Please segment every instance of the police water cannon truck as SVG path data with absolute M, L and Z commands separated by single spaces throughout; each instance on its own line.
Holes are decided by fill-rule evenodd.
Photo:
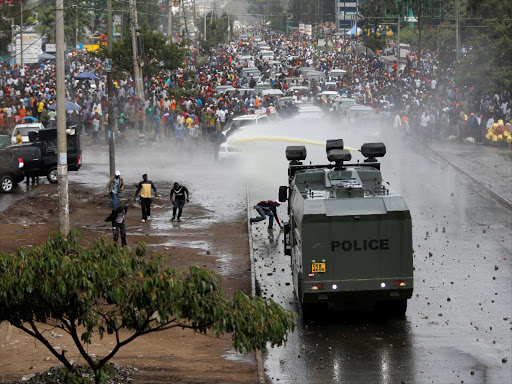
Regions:
M 344 149 L 343 139 L 326 141 L 327 158 L 330 164 L 324 165 L 303 165 L 307 155 L 305 146 L 290 146 L 285 150 L 289 164 L 289 185 L 280 187 L 279 202 L 288 201 L 289 222 L 285 224 L 285 254 L 290 256 L 295 292 L 303 307 L 304 314 L 330 303 L 370 303 L 392 315 L 404 315 L 407 307 L 407 300 L 413 296 L 413 256 L 411 215 L 403 197 L 389 189 L 389 184 L 383 182 L 378 158 L 385 156 L 386 148 L 383 143 L 366 143 L 359 150 L 366 160 L 353 164 L 347 164 L 351 159 L 351 153 Z

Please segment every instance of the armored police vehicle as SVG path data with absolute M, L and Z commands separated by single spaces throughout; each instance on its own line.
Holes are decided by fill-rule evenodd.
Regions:
M 280 187 L 279 198 L 280 202 L 288 201 L 289 222 L 285 226 L 285 254 L 291 256 L 291 264 L 296 295 L 303 306 L 305 314 L 318 304 L 337 303 L 373 303 L 390 314 L 403 315 L 407 307 L 407 299 L 411 298 L 413 290 L 413 260 L 411 215 L 403 198 L 391 190 L 388 183 L 384 183 L 377 158 L 385 156 L 386 148 L 383 143 L 364 144 L 360 151 L 366 159 L 355 164 L 347 164 L 351 159 L 351 153 L 344 149 L 343 140 L 328 140 L 326 146 L 327 158 L 332 164 L 322 165 L 303 165 L 307 155 L 305 146 L 291 146 L 286 148 L 286 155 L 289 162 L 289 186 Z

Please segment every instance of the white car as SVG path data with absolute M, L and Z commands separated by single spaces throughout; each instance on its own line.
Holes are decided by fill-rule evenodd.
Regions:
M 234 161 L 239 159 L 241 155 L 241 153 L 239 149 L 231 146 L 231 145 L 226 142 L 225 142 L 220 145 L 218 153 L 218 161 L 220 164 L 222 163 Z
M 338 92 L 334 91 L 324 91 L 320 93 L 319 96 L 324 98 L 327 100 L 335 100 L 339 96 Z
M 29 132 L 36 132 L 40 130 L 45 129 L 44 128 L 43 124 L 39 123 L 27 123 L 23 124 L 19 124 L 14 127 L 11 137 L 11 142 L 12 144 L 16 144 L 16 139 L 17 133 L 19 130 L 22 136 L 22 142 L 27 144 L 30 140 L 29 139 Z
M 322 109 L 319 107 L 310 103 L 305 103 L 303 104 L 298 104 L 298 113 L 293 116 L 294 119 L 320 119 L 325 118 L 325 115 Z

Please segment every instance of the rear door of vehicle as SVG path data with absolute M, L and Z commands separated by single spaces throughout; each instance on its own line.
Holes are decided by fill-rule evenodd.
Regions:
M 14 167 L 19 165 L 13 163 L 16 159 L 16 158 L 13 151 L 6 149 L 1 149 L 0 152 L 0 178 L 1 178 L 7 175 L 13 175 L 15 169 Z

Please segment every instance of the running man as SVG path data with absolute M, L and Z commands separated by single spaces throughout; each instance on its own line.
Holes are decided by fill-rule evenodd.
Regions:
M 176 182 L 175 181 L 174 186 L 171 190 L 170 195 L 171 202 L 173 203 L 173 216 L 171 220 L 174 221 L 176 218 L 176 214 L 178 210 L 177 221 L 181 221 L 181 217 L 183 209 L 185 202 L 189 203 L 189 193 L 187 188 L 183 186 Z
M 140 191 L 140 197 L 142 214 L 142 218 L 141 222 L 143 223 L 150 219 L 151 209 L 152 196 L 151 191 L 153 189 L 155 193 L 155 196 L 157 196 L 157 190 L 155 186 L 152 181 L 148 180 L 147 174 L 143 174 L 143 181 L 140 182 L 136 191 L 134 199 L 135 201 Z

